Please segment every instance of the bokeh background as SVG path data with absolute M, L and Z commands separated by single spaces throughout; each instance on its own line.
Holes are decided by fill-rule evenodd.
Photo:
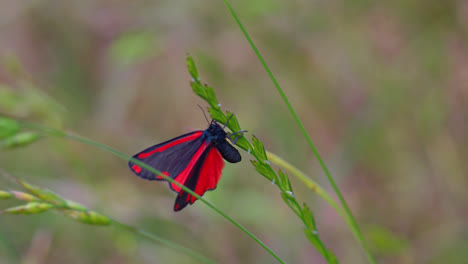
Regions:
M 238 0 L 231 2 L 287 94 L 338 183 L 379 263 L 467 263 L 468 257 L 468 38 L 468 2 L 463 0 L 340 1 L 336 0 Z M 221 1 L 26 1 L 0 0 L 0 113 L 77 133 L 118 149 L 130 155 L 156 143 L 195 129 L 205 129 L 207 125 L 197 104 L 206 105 L 191 90 L 184 58 L 188 52 L 194 57 L 203 80 L 213 86 L 224 109 L 235 112 L 243 128 L 263 140 L 267 149 L 285 158 L 327 189 L 331 189 L 306 142 L 251 49 Z M 0 167 L 31 182 L 48 188 L 114 218 L 175 241 L 222 263 L 275 263 L 274 259 L 244 234 L 199 202 L 178 213 L 172 211 L 174 196 L 165 183 L 147 182 L 136 177 L 128 170 L 126 162 L 100 150 L 58 138 L 45 138 L 31 146 L 13 150 L 0 150 Z M 0 215 L 0 263 L 196 263 L 192 259 L 162 245 L 156 245 L 115 228 L 88 226 L 51 213 L 29 216 Z M 217 190 L 204 196 L 261 238 L 288 263 L 324 263 L 320 256 L 303 235 L 301 223 L 283 202 L 276 187 L 255 172 L 245 151 L 241 164 L 227 164 Z M 322 200 L 292 177 L 292 184 L 299 201 L 307 202 L 315 214 L 322 239 L 343 263 L 365 263 L 365 257 L 343 220 Z M 2 189 L 15 188 L 6 179 L 0 179 Z M 1 209 L 16 203 L 1 200 Z

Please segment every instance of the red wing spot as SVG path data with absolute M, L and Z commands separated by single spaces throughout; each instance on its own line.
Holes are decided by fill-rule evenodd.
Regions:
M 190 199 L 190 196 L 192 195 L 187 195 L 186 202 L 188 203 Z
M 166 179 L 162 176 L 160 175 L 159 175 L 157 175 L 156 178 L 160 180 Z M 169 176 L 169 173 L 166 171 L 160 173 L 163 174 L 166 176 Z
M 142 169 L 141 167 L 135 164 L 132 166 L 132 168 L 135 172 L 136 173 L 138 174 L 141 173 Z
M 177 140 L 170 142 L 167 144 L 153 150 L 149 152 L 143 153 L 138 154 L 138 158 L 146 158 L 157 152 L 161 152 L 169 148 L 182 143 L 193 140 L 201 136 L 203 132 L 204 131 L 198 131 L 189 136 L 181 138 Z
M 174 210 L 178 210 L 180 206 L 179 204 L 176 204 L 174 208 Z

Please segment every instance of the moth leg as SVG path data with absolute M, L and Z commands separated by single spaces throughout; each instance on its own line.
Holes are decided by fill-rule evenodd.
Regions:
M 242 130 L 229 134 L 229 136 L 228 137 L 231 142 L 235 145 L 236 144 L 238 139 L 242 137 L 245 132 L 249 132 L 246 130 Z M 230 138 L 234 135 L 237 135 L 233 138 L 235 139 Z

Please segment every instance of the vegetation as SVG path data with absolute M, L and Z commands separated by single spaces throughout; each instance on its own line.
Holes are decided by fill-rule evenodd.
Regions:
M 2 36 L 0 42 L 0 263 L 179 263 L 365 263 L 465 263 L 468 246 L 464 235 L 467 179 L 465 136 L 468 129 L 464 122 L 468 95 L 465 91 L 468 52 L 464 36 L 468 31 L 464 18 L 468 15 L 463 1 L 422 1 L 288 2 L 256 0 L 232 3 L 228 1 L 220 2 L 143 2 L 98 4 L 83 2 L 64 5 L 40 1 L 20 3 L 0 11 Z M 171 212 L 174 195 L 163 183 L 143 181 L 132 175 L 126 165 L 129 155 L 145 147 L 194 129 L 205 129 L 205 120 L 197 106 L 206 104 L 212 118 L 223 123 L 234 113 L 227 126 L 231 132 L 249 130 L 235 142 L 243 151 L 243 163 L 227 165 L 217 189 L 204 195 L 200 201 L 178 213 Z M 185 59 L 188 63 L 188 75 L 182 66 Z

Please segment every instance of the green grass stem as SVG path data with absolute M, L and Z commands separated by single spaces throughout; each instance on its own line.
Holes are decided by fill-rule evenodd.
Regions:
M 215 206 L 185 186 L 177 182 L 171 178 L 165 175 L 146 164 L 108 146 L 104 144 L 79 136 L 68 133 L 55 129 L 47 127 L 42 126 L 37 124 L 27 123 L 22 123 L 22 126 L 44 132 L 50 135 L 67 138 L 71 140 L 79 142 L 98 148 L 102 149 L 115 155 L 123 159 L 128 161 L 130 160 L 134 163 L 152 172 L 156 175 L 160 175 L 170 182 L 175 184 L 181 187 L 185 191 L 198 198 L 202 202 L 226 219 L 238 228 L 245 233 L 255 241 L 274 257 L 277 261 L 281 263 L 286 263 L 263 242 L 244 227 Z
M 351 211 L 339 189 L 332 176 L 329 170 L 314 144 L 305 128 L 276 79 L 248 33 L 234 10 L 228 0 L 223 0 L 228 9 L 247 40 L 272 81 L 277 90 L 303 134 L 309 146 L 312 150 L 319 163 L 326 175 L 329 182 L 337 196 L 348 217 L 351 222 L 351 227 L 362 247 L 369 262 L 373 264 L 376 263 L 366 243 L 358 225 Z
M 191 250 L 171 241 L 155 235 L 148 232 L 144 230 L 133 227 L 112 219 L 111 220 L 112 224 L 131 233 L 136 234 L 149 240 L 158 242 L 176 250 L 178 252 L 184 252 L 185 254 L 197 259 L 203 263 L 210 263 L 214 264 L 215 262 L 201 255 L 196 252 Z
M 145 238 L 154 243 L 160 243 L 179 252 L 181 252 L 198 260 L 202 263 L 208 263 L 212 264 L 217 263 L 212 260 L 192 250 L 178 244 L 169 240 L 150 233 L 144 230 L 136 228 L 120 222 L 106 216 L 104 217 L 109 220 L 111 224 L 126 231 L 137 235 Z M 60 209 L 71 210 L 75 211 L 88 212 L 89 210 L 88 208 L 75 206 L 71 208 L 68 203 L 60 205 L 54 204 L 54 209 Z M 6 179 L 24 187 L 24 181 L 20 181 L 9 173 L 4 170 L 0 168 L 0 175 L 4 176 Z M 39 197 L 37 199 L 45 203 L 49 203 L 51 201 L 44 201 Z M 12 252 L 15 252 L 14 247 Z
M 309 177 L 303 172 L 291 164 L 280 157 L 271 152 L 267 151 L 267 155 L 269 159 L 272 163 L 285 169 L 298 179 L 308 188 L 319 195 L 323 199 L 331 206 L 332 206 L 339 215 L 345 220 L 356 239 L 359 241 L 359 235 L 353 227 L 352 225 L 352 221 L 349 216 L 343 208 L 317 183 Z

